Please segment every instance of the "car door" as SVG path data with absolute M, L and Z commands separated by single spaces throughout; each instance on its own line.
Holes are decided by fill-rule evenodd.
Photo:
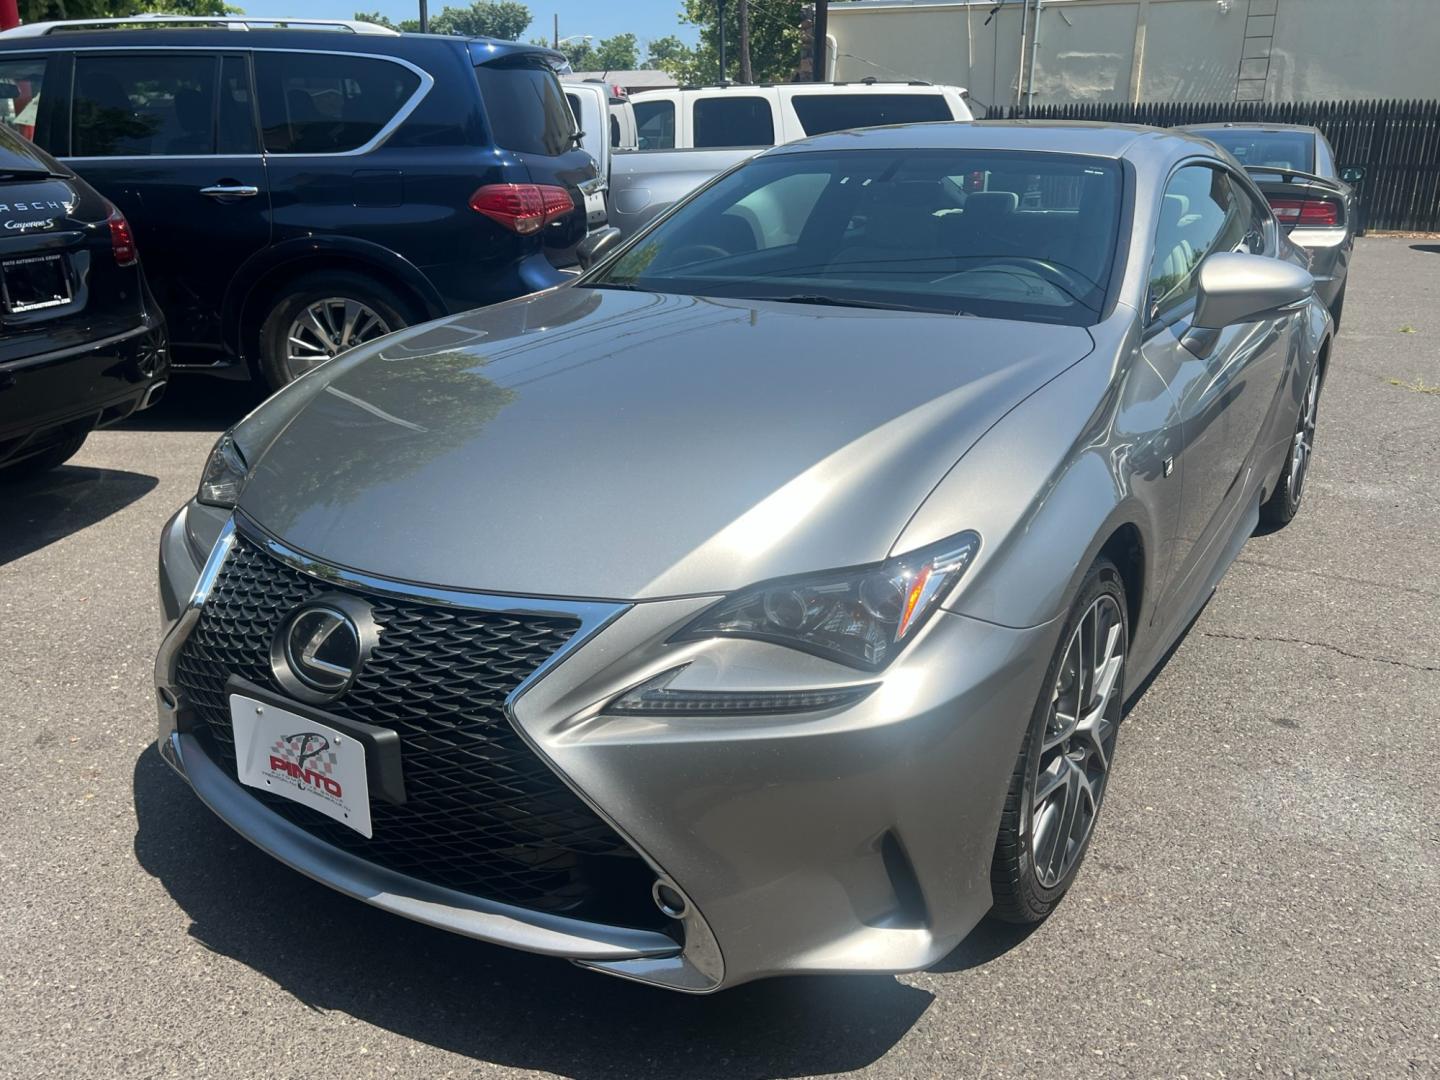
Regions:
M 270 205 L 264 161 L 260 153 L 247 55 L 206 49 L 77 51 L 69 104 L 72 132 L 66 161 L 121 209 L 132 224 L 148 279 L 166 318 L 178 362 L 205 365 L 224 361 L 220 314 L 231 278 L 246 259 L 269 243 Z
M 1167 184 L 1159 212 L 1150 271 L 1143 355 L 1171 388 L 1180 415 L 1182 444 L 1170 465 L 1181 469 L 1181 509 L 1170 552 L 1165 606 L 1185 610 L 1203 587 L 1254 492 L 1252 471 L 1268 414 L 1275 406 L 1288 348 L 1291 315 L 1283 314 L 1225 327 L 1205 340 L 1204 347 L 1184 343 L 1195 312 L 1200 264 L 1210 252 L 1239 251 L 1262 254 L 1277 240 L 1229 172 L 1219 167 L 1192 163 L 1177 170 Z

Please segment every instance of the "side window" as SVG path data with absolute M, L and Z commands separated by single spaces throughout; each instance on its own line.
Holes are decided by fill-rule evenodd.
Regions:
M 75 63 L 72 126 L 72 155 L 80 157 L 198 155 L 215 153 L 215 70 L 218 58 L 212 55 L 183 53 L 169 55 L 131 54 L 120 56 L 77 53 Z
M 32 140 L 36 140 L 39 109 L 47 62 L 45 58 L 0 58 L 0 124 Z
M 1338 176 L 1338 172 L 1334 159 L 1333 151 L 1327 139 L 1322 135 L 1316 134 L 1316 166 L 1314 171 L 1319 175 L 1332 178 Z
M 1270 212 L 1268 206 L 1257 199 L 1239 183 L 1231 178 L 1230 182 L 1239 207 L 1239 213 L 1245 218 L 1245 230 L 1238 249 L 1252 254 L 1263 255 L 1269 253 L 1269 228 Z
M 638 150 L 674 149 L 675 141 L 675 108 L 673 102 L 666 100 L 635 102 L 633 106 L 636 121 L 638 138 Z
M 693 146 L 699 148 L 765 146 L 774 145 L 775 139 L 771 104 L 767 98 L 756 96 L 725 96 L 695 100 L 693 107 Z
M 615 115 L 611 112 L 609 119 L 610 144 L 612 148 L 619 147 L 621 140 L 621 131 L 619 121 Z
M 810 93 L 794 95 L 792 105 L 805 133 L 812 135 L 850 128 L 933 121 L 947 121 L 955 119 L 948 104 L 941 94 Z
M 320 53 L 258 51 L 254 54 L 264 148 L 267 152 L 285 154 L 321 154 L 355 150 L 371 140 L 413 96 L 421 81 L 413 71 L 390 61 Z
M 1192 300 L 1196 293 L 1196 272 L 1202 260 L 1213 251 L 1241 251 L 1251 222 L 1249 208 L 1242 203 L 1226 172 L 1205 166 L 1186 166 L 1177 171 L 1168 184 L 1162 199 L 1149 280 L 1147 307 L 1151 318 L 1165 314 Z
M 250 155 L 260 153 L 255 121 L 254 104 L 246 58 L 239 56 L 225 56 L 222 61 L 218 122 L 217 150 L 220 154 L 235 155 Z

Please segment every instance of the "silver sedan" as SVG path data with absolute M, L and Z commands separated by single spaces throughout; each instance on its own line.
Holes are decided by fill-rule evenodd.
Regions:
M 984 916 L 1041 921 L 1075 883 L 1107 789 L 1125 705 L 1193 619 L 1256 525 L 1284 525 L 1301 506 L 1333 324 L 1303 263 L 1246 173 L 1208 141 L 1144 128 L 1029 123 L 921 125 L 836 133 L 775 149 L 719 177 L 626 244 L 595 237 L 575 283 L 363 344 L 283 390 L 218 441 L 195 496 L 163 530 L 160 583 L 167 632 L 157 663 L 161 752 L 209 807 L 249 840 L 309 876 L 403 917 L 659 986 L 702 993 L 772 974 L 923 969 L 953 949 Z

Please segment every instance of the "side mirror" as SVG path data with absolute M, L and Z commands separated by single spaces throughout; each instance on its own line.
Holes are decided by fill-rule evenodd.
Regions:
M 613 227 L 608 227 L 589 234 L 576 248 L 576 256 L 582 269 L 587 270 L 597 263 L 618 245 L 622 238 L 620 230 Z
M 1366 168 L 1357 166 L 1350 166 L 1342 169 L 1340 174 L 1343 181 L 1348 184 L 1354 184 L 1363 180 L 1366 174 Z
M 1229 325 L 1253 320 L 1278 309 L 1303 302 L 1314 293 L 1314 280 L 1309 271 L 1279 259 L 1242 253 L 1219 252 L 1205 258 L 1198 271 L 1198 295 L 1190 332 L 1185 335 L 1184 345 L 1198 355 L 1206 355 L 1214 343 L 1216 332 Z

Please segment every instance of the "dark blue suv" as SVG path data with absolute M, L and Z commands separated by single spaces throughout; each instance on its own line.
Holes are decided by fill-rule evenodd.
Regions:
M 96 23 L 35 24 L 0 34 L 0 84 L 22 87 L 25 93 L 0 100 L 0 118 L 64 161 L 121 209 L 133 226 L 153 290 L 168 322 L 175 367 L 207 369 L 282 385 L 341 350 L 406 325 L 542 289 L 559 281 L 587 227 L 583 194 L 599 183 L 593 159 L 579 147 L 575 125 L 556 74 L 565 61 L 557 52 L 511 42 L 397 33 L 365 23 L 137 18 Z

